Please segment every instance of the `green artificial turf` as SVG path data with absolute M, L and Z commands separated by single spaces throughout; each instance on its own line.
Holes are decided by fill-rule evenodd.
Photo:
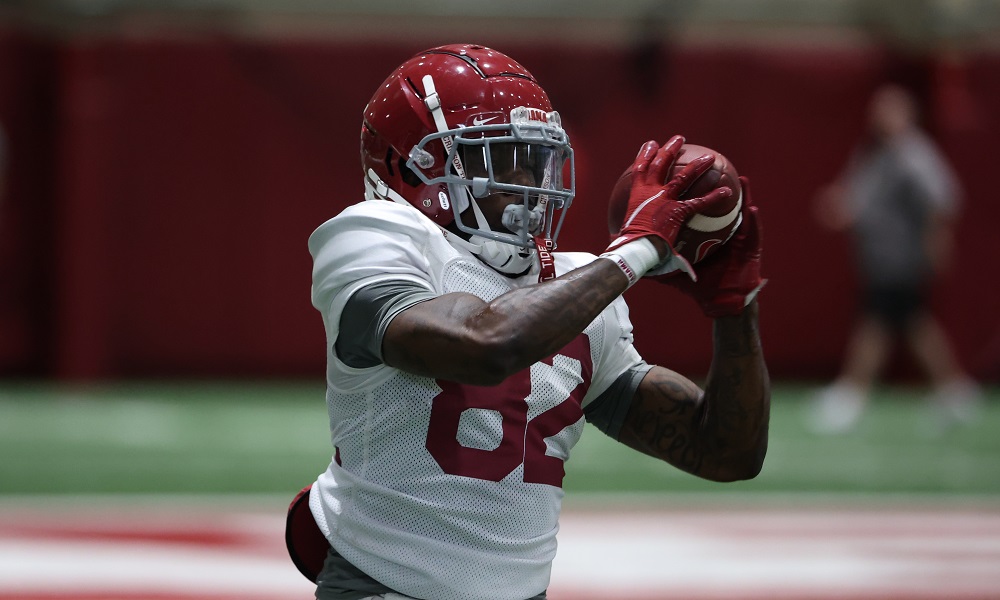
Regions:
M 0 494 L 167 493 L 202 494 L 237 493 L 292 493 L 324 470 L 331 456 L 322 383 L 231 382 L 187 383 L 118 384 L 87 388 L 39 384 L 0 384 Z M 763 472 L 754 481 L 722 484 L 703 481 L 623 447 L 588 425 L 567 466 L 564 486 L 569 497 L 579 492 L 768 492 L 936 494 L 1000 496 L 1000 391 L 991 387 L 976 424 L 934 434 L 921 391 L 904 388 L 881 389 L 857 430 L 842 436 L 823 436 L 809 432 L 803 423 L 810 387 L 780 383 L 774 389 L 769 451 Z

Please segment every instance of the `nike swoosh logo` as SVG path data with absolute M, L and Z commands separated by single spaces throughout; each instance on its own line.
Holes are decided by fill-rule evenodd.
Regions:
M 475 117 L 473 120 L 473 125 L 480 126 L 484 125 L 497 118 L 496 115 L 492 117 L 485 118 Z

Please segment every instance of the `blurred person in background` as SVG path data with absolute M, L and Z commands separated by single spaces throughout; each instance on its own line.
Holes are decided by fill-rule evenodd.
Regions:
M 558 114 L 532 75 L 508 56 L 481 46 L 453 45 L 428 50 L 403 63 L 376 92 L 366 109 L 362 130 L 362 158 L 367 201 L 353 205 L 319 227 L 308 240 L 313 260 L 313 304 L 322 314 L 327 334 L 327 402 L 335 457 L 304 497 L 322 536 L 321 572 L 305 574 L 316 581 L 318 599 L 417 598 L 439 600 L 520 600 L 545 598 L 556 543 L 565 461 L 588 421 L 618 441 L 700 477 L 724 482 L 752 478 L 759 472 L 766 452 L 770 390 L 758 334 L 756 293 L 760 288 L 760 227 L 744 181 L 743 223 L 715 261 L 698 264 L 698 282 L 671 251 L 682 223 L 696 213 L 736 192 L 719 187 L 700 199 L 679 202 L 680 193 L 714 161 L 704 156 L 667 180 L 684 138 L 676 136 L 663 146 L 647 141 L 635 160 L 628 219 L 604 255 L 555 251 L 555 239 L 574 194 L 572 151 Z M 622 293 L 642 277 L 675 269 L 686 270 L 661 280 L 686 292 L 714 322 L 714 353 L 704 390 L 675 371 L 645 363 L 632 345 L 632 328 Z
M 868 109 L 868 134 L 852 155 L 842 175 L 818 194 L 816 208 L 820 222 L 834 231 L 850 231 L 861 281 L 861 304 L 839 378 L 818 394 L 809 415 L 809 425 L 819 433 L 842 433 L 853 429 L 861 419 L 873 386 L 883 370 L 896 339 L 903 339 L 934 387 L 930 397 L 936 430 L 972 420 L 980 397 L 979 388 L 962 369 L 945 332 L 928 307 L 931 284 L 949 265 L 953 249 L 953 226 L 959 207 L 960 188 L 952 169 L 928 135 L 920 128 L 918 105 L 913 94 L 897 84 L 884 84 L 873 93 Z

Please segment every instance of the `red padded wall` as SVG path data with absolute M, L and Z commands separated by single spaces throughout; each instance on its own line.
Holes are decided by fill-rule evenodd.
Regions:
M 310 262 L 305 241 L 314 227 L 362 195 L 357 143 L 361 113 L 368 96 L 395 65 L 425 44 L 263 41 L 213 37 L 151 40 L 115 38 L 41 42 L 0 35 L 0 112 L 15 143 L 33 139 L 37 148 L 17 158 L 7 202 L 0 206 L 0 268 L 5 280 L 1 307 L 0 372 L 80 378 L 155 376 L 321 376 L 325 344 L 319 315 L 309 305 Z M 846 238 L 819 230 L 809 207 L 814 191 L 836 173 L 861 129 L 866 96 L 892 64 L 880 53 L 869 50 L 706 48 L 664 49 L 652 64 L 623 49 L 513 44 L 499 46 L 534 71 L 562 113 L 577 151 L 579 193 L 560 247 L 599 251 L 606 239 L 604 202 L 614 182 L 644 140 L 677 133 L 726 153 L 754 183 L 754 195 L 764 214 L 768 285 L 762 296 L 762 329 L 773 376 L 799 378 L 831 375 L 838 365 L 853 309 L 855 287 Z M 935 129 L 966 183 L 968 195 L 956 265 L 935 298 L 966 363 L 984 373 L 997 367 L 997 247 L 991 225 L 1000 215 L 988 177 L 997 155 L 989 149 L 1000 131 L 991 107 L 1000 104 L 1000 58 L 978 55 L 964 71 L 944 69 L 932 74 Z M 628 292 L 639 348 L 648 359 L 696 375 L 708 370 L 710 323 L 673 290 L 646 283 Z
M 54 308 L 54 264 L 52 223 L 55 216 L 54 171 L 53 167 L 56 120 L 54 102 L 57 84 L 56 53 L 52 45 L 32 37 L 0 31 L 0 121 L 6 134 L 6 159 L 0 166 L 5 167 L 0 175 L 0 374 L 39 375 L 49 371 L 55 339 L 52 329 L 52 315 Z

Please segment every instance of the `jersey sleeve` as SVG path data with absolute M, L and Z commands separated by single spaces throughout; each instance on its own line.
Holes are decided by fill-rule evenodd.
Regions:
M 340 392 L 351 392 L 372 385 L 391 375 L 392 369 L 383 364 L 352 366 L 342 361 L 336 350 L 340 334 L 341 316 L 350 298 L 364 287 L 387 282 L 396 282 L 411 290 L 425 290 L 429 293 L 435 293 L 432 259 L 441 254 L 442 237 L 433 223 L 423 217 L 414 209 L 383 201 L 373 200 L 354 205 L 319 227 L 309 238 L 309 249 L 313 258 L 312 303 L 322 316 L 327 336 L 327 381 L 330 389 Z
M 585 419 L 613 439 L 618 440 L 620 432 L 639 386 L 641 382 L 652 366 L 644 362 L 631 368 L 621 375 L 600 395 L 588 404 L 584 409 Z
M 581 404 L 585 407 L 610 388 L 621 375 L 634 368 L 638 368 L 645 364 L 638 352 L 633 345 L 632 327 L 628 314 L 628 308 L 623 298 L 619 297 L 604 311 L 604 327 L 600 355 L 595 357 L 593 380 Z
M 339 327 L 340 332 L 335 343 L 335 351 L 342 362 L 354 368 L 366 368 L 382 364 L 381 343 L 388 325 L 394 317 L 404 310 L 418 303 L 435 298 L 434 294 L 416 283 L 401 281 L 380 281 L 365 285 L 349 296 L 341 313 Z
M 432 233 L 413 209 L 396 205 L 386 201 L 367 201 L 350 207 L 322 225 L 309 238 L 309 250 L 313 258 L 312 303 L 321 313 L 327 314 L 334 300 L 345 301 L 348 296 L 363 285 L 381 281 L 396 280 L 413 282 L 431 291 L 431 269 L 427 249 Z

